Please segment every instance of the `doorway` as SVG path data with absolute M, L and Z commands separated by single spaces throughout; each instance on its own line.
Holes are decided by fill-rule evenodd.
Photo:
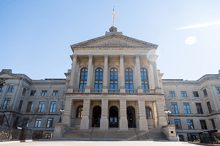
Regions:
M 111 106 L 109 110 L 109 128 L 117 128 L 118 126 L 118 122 L 119 124 L 118 119 L 118 108 L 115 106 Z
M 95 106 L 93 109 L 92 123 L 92 127 L 100 127 L 101 112 L 101 107 L 99 106 Z
M 128 106 L 127 109 L 127 114 L 128 128 L 136 128 L 135 115 L 135 110 L 132 106 Z

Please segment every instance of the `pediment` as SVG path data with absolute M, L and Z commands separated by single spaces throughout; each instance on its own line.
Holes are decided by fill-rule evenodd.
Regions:
M 20 78 L 18 76 L 5 72 L 1 72 L 0 74 L 0 78 Z
M 155 48 L 159 47 L 157 45 L 146 42 L 136 39 L 129 37 L 126 36 L 121 34 L 115 33 L 111 33 L 100 37 L 89 40 L 75 44 L 71 45 L 71 47 L 72 49 L 80 47 L 134 47 Z

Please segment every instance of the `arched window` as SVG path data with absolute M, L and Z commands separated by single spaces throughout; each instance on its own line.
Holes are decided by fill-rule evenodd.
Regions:
M 82 116 L 83 106 L 79 106 L 77 109 L 76 114 L 76 118 L 82 118 Z
M 81 69 L 80 78 L 79 90 L 80 89 L 85 89 L 87 83 L 87 79 L 88 69 L 85 68 Z M 84 91 L 79 91 L 82 92 Z
M 132 69 L 125 69 L 125 83 L 126 89 L 133 89 L 133 73 Z M 133 90 L 126 90 L 126 93 L 133 93 Z
M 110 89 L 118 89 L 118 73 L 117 69 L 111 69 L 110 72 Z M 117 92 L 119 91 L 116 90 L 110 90 L 110 93 Z
M 150 89 L 149 88 L 148 77 L 147 70 L 143 68 L 141 70 L 141 80 L 143 89 Z M 144 93 L 146 93 L 149 92 L 144 90 Z
M 148 119 L 152 118 L 152 112 L 150 108 L 148 107 L 145 108 L 146 118 Z
M 103 74 L 103 70 L 101 68 L 97 68 L 99 69 L 96 69 L 95 74 L 95 89 L 102 89 L 102 84 Z M 95 90 L 95 92 L 100 93 L 103 91 L 101 90 Z

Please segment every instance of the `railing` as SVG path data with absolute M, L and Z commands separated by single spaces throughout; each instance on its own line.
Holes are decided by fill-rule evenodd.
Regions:
M 143 93 L 146 94 L 155 93 L 155 89 L 143 89 Z
M 85 93 L 85 89 L 75 89 L 74 88 L 73 93 Z
M 120 90 L 118 89 L 108 89 L 108 93 L 120 93 Z
M 91 93 L 102 93 L 102 89 L 91 89 Z
M 126 93 L 138 93 L 138 89 L 125 89 L 126 91 Z

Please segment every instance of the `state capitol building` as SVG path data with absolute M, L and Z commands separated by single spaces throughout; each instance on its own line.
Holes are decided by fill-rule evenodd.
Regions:
M 206 74 L 199 79 L 190 81 L 179 79 L 162 79 L 163 74 L 157 68 L 155 52 L 158 46 L 154 44 L 146 42 L 123 35 L 122 32 L 118 32 L 116 27 L 112 26 L 105 35 L 79 43 L 71 45 L 73 54 L 71 54 L 72 66 L 65 74 L 66 78 L 60 79 L 55 79 L 33 80 L 24 74 L 13 73 L 11 69 L 3 69 L 0 73 L 0 78 L 6 81 L 0 89 L 0 124 L 3 124 L 6 119 L 9 119 L 9 124 L 19 126 L 19 123 L 26 122 L 23 126 L 36 132 L 41 131 L 43 135 L 47 135 L 50 138 L 88 138 L 93 139 L 92 134 L 96 139 L 105 138 L 118 138 L 122 139 L 134 135 L 143 140 L 149 139 L 154 136 L 166 136 L 170 140 L 174 139 L 178 135 L 181 140 L 187 141 L 188 134 L 215 129 L 220 130 L 220 72 L 217 74 Z M 160 131 L 166 127 L 165 133 Z M 141 138 L 141 132 L 143 133 Z

